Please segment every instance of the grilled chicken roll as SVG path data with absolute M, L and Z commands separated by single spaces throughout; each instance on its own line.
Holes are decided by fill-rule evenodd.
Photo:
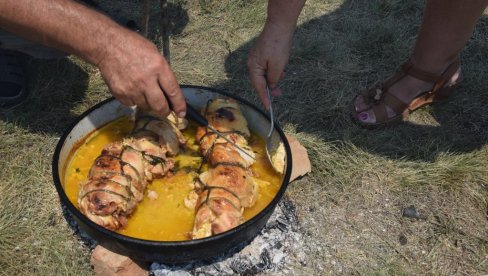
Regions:
M 89 172 L 88 179 L 81 187 L 78 198 L 78 204 L 81 212 L 94 222 L 110 230 L 118 230 L 126 225 L 128 216 L 134 211 L 137 205 L 143 198 L 147 184 L 155 178 L 160 178 L 166 175 L 173 167 L 174 163 L 171 157 L 177 154 L 180 148 L 185 142 L 179 128 L 184 128 L 186 124 L 181 125 L 173 114 L 165 118 L 158 118 L 149 114 L 137 113 L 136 122 L 132 134 L 121 141 L 108 144 L 102 151 L 101 155 L 96 159 Z
M 242 114 L 239 105 L 232 99 L 217 99 L 210 102 L 205 111 L 204 115 L 212 126 L 249 154 L 243 153 L 234 146 L 204 127 L 199 127 L 195 136 L 199 144 L 201 153 L 210 165 L 208 171 L 201 173 L 197 182 L 197 192 L 198 196 L 195 206 L 196 213 L 192 235 L 193 239 L 203 238 L 224 232 L 237 226 L 243 222 L 243 208 L 254 206 L 258 192 L 250 167 L 254 162 L 254 154 L 247 141 L 250 135 L 246 120 Z

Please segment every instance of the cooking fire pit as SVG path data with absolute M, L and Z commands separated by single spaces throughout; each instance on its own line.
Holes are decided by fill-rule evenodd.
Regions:
M 124 106 L 114 99 L 110 98 L 94 106 L 81 115 L 63 134 L 56 148 L 53 159 L 53 180 L 62 204 L 74 218 L 79 227 L 99 243 L 109 244 L 111 250 L 143 260 L 166 263 L 183 263 L 211 258 L 222 254 L 237 246 L 250 242 L 264 226 L 286 190 L 291 175 L 291 151 L 285 135 L 278 125 L 275 125 L 272 141 L 273 147 L 278 147 L 280 143 L 284 145 L 286 156 L 286 168 L 282 180 L 281 187 L 269 205 L 254 217 L 235 228 L 220 234 L 206 238 L 194 240 L 171 242 L 145 240 L 129 237 L 106 229 L 94 223 L 84 216 L 69 200 L 64 189 L 64 177 L 65 169 L 70 159 L 70 155 L 77 144 L 93 131 L 113 120 L 131 114 L 134 110 Z M 227 93 L 210 88 L 194 86 L 181 86 L 188 103 L 199 109 L 203 107 L 211 99 L 226 97 L 235 99 L 241 106 L 242 111 L 248 122 L 250 130 L 262 137 L 266 137 L 270 124 L 269 120 L 265 113 L 247 101 Z

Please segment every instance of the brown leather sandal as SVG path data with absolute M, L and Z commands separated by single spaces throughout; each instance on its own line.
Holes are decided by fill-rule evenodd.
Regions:
M 367 128 L 380 128 L 394 125 L 406 119 L 410 113 L 424 106 L 429 105 L 444 100 L 451 94 L 453 90 L 460 82 L 460 78 L 454 83 L 449 83 L 450 78 L 458 71 L 461 62 L 457 59 L 451 63 L 441 75 L 438 75 L 423 71 L 414 67 L 412 63 L 408 61 L 401 66 L 399 71 L 393 76 L 382 83 L 374 86 L 360 93 L 354 98 L 352 116 L 353 120 L 361 126 Z M 428 82 L 434 83 L 433 87 L 430 91 L 426 91 L 420 94 L 409 103 L 405 103 L 389 92 L 389 88 L 407 75 Z M 374 112 L 376 119 L 376 123 L 368 123 L 361 121 L 357 118 L 357 114 L 370 109 Z M 360 94 L 367 106 L 365 109 L 358 111 L 355 110 L 355 101 Z M 393 110 L 397 115 L 389 118 L 387 114 L 387 106 Z

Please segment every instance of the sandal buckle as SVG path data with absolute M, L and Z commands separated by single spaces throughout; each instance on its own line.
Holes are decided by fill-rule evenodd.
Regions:
M 383 92 L 383 90 L 379 88 L 377 88 L 375 92 L 376 92 L 375 97 L 374 95 L 374 100 L 379 101 L 381 99 Z

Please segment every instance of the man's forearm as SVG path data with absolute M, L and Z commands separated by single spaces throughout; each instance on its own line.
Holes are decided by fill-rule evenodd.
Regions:
M 0 0 L 0 28 L 30 40 L 70 53 L 75 54 L 93 64 L 98 64 L 103 57 L 107 47 L 111 43 L 115 43 L 114 36 L 126 31 L 125 29 L 107 17 L 89 8 L 70 0 Z
M 287 31 L 294 30 L 296 26 L 297 20 L 306 1 L 307 0 L 268 0 L 268 13 L 267 24 L 272 24 L 277 26 Z
M 99 68 L 102 76 L 114 96 L 123 104 L 129 106 L 135 105 L 144 110 L 150 109 L 160 116 L 167 116 L 170 110 L 168 100 L 172 104 L 172 109 L 180 118 L 185 116 L 186 103 L 175 76 L 167 62 L 153 43 L 134 32 L 124 28 L 105 16 L 71 0 L 0 0 L 0 28 L 26 38 L 63 51 L 74 54 L 95 65 Z

